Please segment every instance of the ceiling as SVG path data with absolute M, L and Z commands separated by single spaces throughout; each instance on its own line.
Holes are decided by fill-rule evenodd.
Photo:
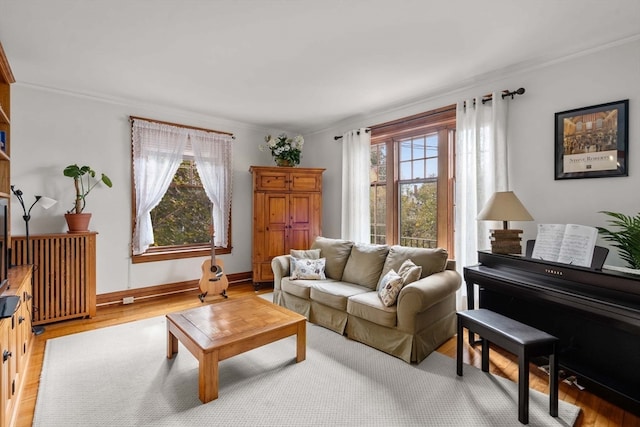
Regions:
M 63 0 L 0 0 L 0 38 L 18 83 L 140 105 L 159 106 L 272 128 L 307 133 L 346 119 L 379 112 L 533 66 L 612 43 L 640 37 L 640 1 L 636 0 L 484 0 Z

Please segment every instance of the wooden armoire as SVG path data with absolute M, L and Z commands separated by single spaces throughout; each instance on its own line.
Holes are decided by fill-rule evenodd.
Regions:
M 271 267 L 271 260 L 278 255 L 288 254 L 291 249 L 308 249 L 315 239 L 322 231 L 322 175 L 325 169 L 318 168 L 274 167 L 251 166 L 250 171 L 253 176 L 253 234 L 252 257 L 253 283 L 257 287 L 263 282 L 273 282 L 273 273 Z

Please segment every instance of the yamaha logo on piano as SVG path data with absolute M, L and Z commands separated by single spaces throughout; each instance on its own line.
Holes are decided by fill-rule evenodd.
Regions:
M 562 270 L 558 270 L 547 268 L 546 269 L 545 267 L 544 272 L 550 274 L 557 276 L 561 276 L 563 275 L 563 271 Z

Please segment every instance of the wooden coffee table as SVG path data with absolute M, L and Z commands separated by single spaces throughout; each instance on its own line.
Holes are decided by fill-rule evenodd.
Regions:
M 199 397 L 203 404 L 218 398 L 218 362 L 231 357 L 292 335 L 297 335 L 296 362 L 304 361 L 306 357 L 306 317 L 257 297 L 252 296 L 235 300 L 231 300 L 173 313 L 167 314 L 167 356 L 170 360 L 178 351 L 179 340 L 199 361 Z

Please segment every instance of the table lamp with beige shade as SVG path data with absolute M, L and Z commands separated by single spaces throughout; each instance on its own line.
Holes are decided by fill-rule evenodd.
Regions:
M 494 193 L 478 215 L 477 220 L 490 220 L 503 222 L 503 229 L 494 229 L 490 230 L 491 246 L 492 253 L 505 254 L 522 254 L 521 238 L 520 234 L 524 231 L 520 229 L 508 229 L 508 221 L 532 221 L 533 218 L 522 204 L 516 195 L 511 191 L 505 191 Z

